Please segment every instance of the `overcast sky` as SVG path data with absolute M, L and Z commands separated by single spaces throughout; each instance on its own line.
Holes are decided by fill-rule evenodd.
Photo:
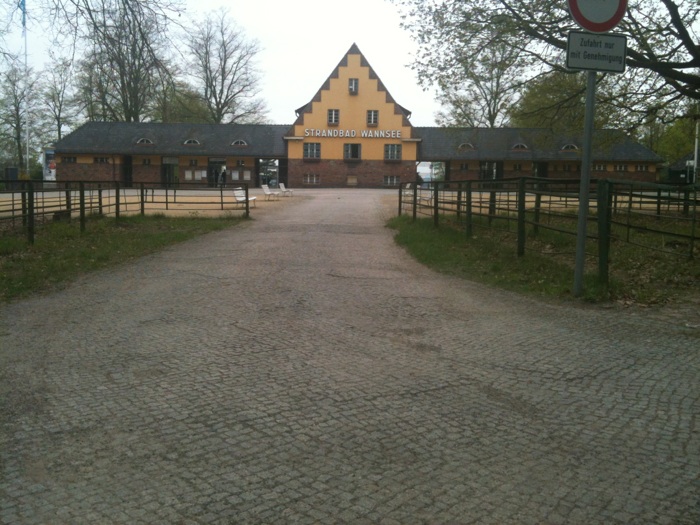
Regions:
M 295 110 L 309 102 L 352 45 L 356 44 L 396 101 L 412 112 L 411 123 L 416 126 L 434 126 L 434 114 L 439 108 L 433 93 L 422 91 L 413 72 L 408 68 L 416 46 L 407 32 L 399 27 L 400 19 L 398 8 L 384 0 L 187 0 L 188 10 L 201 13 L 223 7 L 228 9 L 233 19 L 245 30 L 248 37 L 257 39 L 263 49 L 259 57 L 259 64 L 262 74 L 262 93 L 268 104 L 269 118 L 276 124 L 288 124 L 295 120 Z
M 201 18 L 209 12 L 222 8 L 227 9 L 235 23 L 244 30 L 248 38 L 259 40 L 262 50 L 258 58 L 258 66 L 261 73 L 262 97 L 266 100 L 269 120 L 277 124 L 291 124 L 295 119 L 295 110 L 309 102 L 349 49 L 355 43 L 396 101 L 412 113 L 411 122 L 416 126 L 434 126 L 434 114 L 441 108 L 435 101 L 434 91 L 426 92 L 419 87 L 415 74 L 409 68 L 417 47 L 407 32 L 399 27 L 400 19 L 398 8 L 386 0 L 184 0 L 191 18 Z M 45 67 L 47 41 L 39 24 L 30 21 L 28 29 L 29 59 L 31 64 L 39 68 Z M 24 53 L 21 32 L 21 17 L 17 17 L 18 30 L 10 40 L 10 49 L 18 53 Z M 35 0 L 26 0 L 27 9 L 31 13 Z

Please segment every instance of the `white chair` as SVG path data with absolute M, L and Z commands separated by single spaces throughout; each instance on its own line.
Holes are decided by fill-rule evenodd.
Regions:
M 289 189 L 286 188 L 284 183 L 279 182 L 279 188 L 281 191 L 283 196 L 293 196 L 293 190 Z
M 279 195 L 279 192 L 271 191 L 268 185 L 262 185 L 262 188 L 265 195 L 265 199 L 267 200 L 278 199 Z
M 244 189 L 235 189 L 233 190 L 235 201 L 236 199 L 237 203 L 241 203 L 245 204 L 246 200 L 246 195 Z M 255 202 L 256 196 L 251 196 L 253 197 L 248 197 L 248 202 L 253 204 L 254 208 L 255 206 Z

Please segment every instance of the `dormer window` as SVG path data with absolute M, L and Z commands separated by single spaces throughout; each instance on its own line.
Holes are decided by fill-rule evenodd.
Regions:
M 355 78 L 350 78 L 348 88 L 349 86 L 349 93 L 352 95 L 357 95 L 359 91 L 359 79 Z
M 200 142 L 196 139 L 187 139 L 186 141 L 185 139 L 184 145 L 200 145 Z
M 511 148 L 515 151 L 525 151 L 529 150 L 528 146 L 526 144 L 522 143 L 517 143 Z
M 151 139 L 147 138 L 144 137 L 137 140 L 137 144 L 144 145 L 152 145 L 153 143 L 153 141 Z
M 248 146 L 247 142 L 244 140 L 239 139 L 234 141 L 233 141 L 231 145 L 233 146 L 242 147 Z
M 576 144 L 567 144 L 562 147 L 561 150 L 567 152 L 574 152 L 579 150 L 578 146 L 574 145 Z
M 474 150 L 476 149 L 474 145 L 473 144 L 469 142 L 464 142 L 466 143 L 461 143 L 458 147 L 459 152 L 460 151 L 465 151 Z

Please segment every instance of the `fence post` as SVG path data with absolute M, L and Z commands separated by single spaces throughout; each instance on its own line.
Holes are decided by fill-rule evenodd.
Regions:
M 145 187 L 144 183 L 140 183 L 140 212 L 141 216 L 145 216 L 145 202 L 146 196 Z
M 244 184 L 245 198 L 245 216 L 247 219 L 250 215 L 249 191 L 249 187 L 248 184 Z
M 69 182 L 66 186 L 65 194 L 66 202 L 66 207 L 68 215 L 68 222 L 71 222 L 72 218 L 72 192 Z
M 466 196 L 466 211 L 465 209 L 466 217 L 465 232 L 467 238 L 471 238 L 473 234 L 472 211 L 472 181 L 467 181 Z
M 520 257 L 525 254 L 526 234 L 525 225 L 525 206 L 526 202 L 525 195 L 525 178 L 521 177 L 518 182 L 518 191 L 517 214 L 518 219 L 517 232 L 517 255 Z
M 20 186 L 21 205 L 22 215 L 22 223 L 23 227 L 28 227 L 29 207 L 27 200 L 27 197 L 29 189 L 27 182 L 22 182 Z
M 103 214 L 103 196 L 102 185 L 98 183 L 98 212 L 101 217 Z
M 80 229 L 81 233 L 85 231 L 86 220 L 85 199 L 85 184 L 82 180 L 79 184 L 79 203 L 80 225 Z
M 697 190 L 698 186 L 694 186 L 693 191 L 693 209 L 691 225 L 691 231 L 689 247 L 689 258 L 694 260 L 694 243 L 696 238 L 697 224 L 698 208 L 697 210 L 698 200 L 698 192 Z
M 458 182 L 457 197 L 456 209 L 457 211 L 457 217 L 458 223 L 461 216 L 461 208 L 462 188 L 462 184 Z
M 438 191 L 439 186 L 439 182 L 433 180 L 433 216 L 434 226 L 437 228 L 439 225 L 439 210 L 438 201 L 439 189 Z
M 537 179 L 534 186 L 536 191 L 535 198 L 534 211 L 534 215 L 533 233 L 536 237 L 539 232 L 539 223 L 541 214 L 542 198 L 542 189 L 540 185 L 539 179 Z
M 120 183 L 116 181 L 115 186 L 115 216 L 117 220 L 120 218 Z
M 598 266 L 599 282 L 607 285 L 609 281 L 609 256 L 610 246 L 611 210 L 610 187 L 611 183 L 606 179 L 601 179 L 598 183 L 597 207 L 598 209 Z
M 417 199 L 418 185 L 417 183 L 413 185 L 412 198 L 412 221 L 415 222 L 417 217 Z
M 398 216 L 400 217 L 402 213 L 402 197 L 404 188 L 403 187 L 402 183 L 399 183 L 398 207 Z
M 491 225 L 496 212 L 496 193 L 495 191 L 491 191 L 489 197 L 489 201 L 488 222 L 489 226 Z
M 35 236 L 35 222 L 34 191 L 34 187 L 33 182 L 29 181 L 27 184 L 27 230 L 28 240 L 29 244 L 34 244 Z

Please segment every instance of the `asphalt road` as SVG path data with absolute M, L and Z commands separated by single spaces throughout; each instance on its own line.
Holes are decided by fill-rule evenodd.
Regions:
M 371 190 L 299 190 L 293 198 L 262 206 L 245 225 L 202 237 L 106 272 L 86 276 L 66 289 L 0 307 L 0 522 L 5 524 L 452 523 L 536 524 L 652 523 L 700 523 L 700 334 L 696 328 L 617 311 L 544 303 L 435 273 L 417 264 L 396 245 L 383 222 L 396 211 L 386 192 Z

